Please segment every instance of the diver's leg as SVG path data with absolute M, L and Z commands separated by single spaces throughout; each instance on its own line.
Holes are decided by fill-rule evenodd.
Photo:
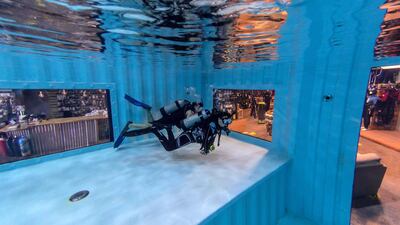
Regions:
M 168 137 L 168 140 L 174 140 L 175 138 L 175 137 L 172 130 L 172 126 L 170 126 L 166 128 Z
M 151 132 L 156 135 L 160 142 L 162 144 L 166 151 L 172 151 L 176 149 L 177 149 L 176 143 L 174 138 L 170 139 L 168 139 L 158 130 L 155 129 Z M 167 128 L 167 132 L 168 134 L 168 130 Z M 170 134 L 169 135 L 170 137 Z
M 189 132 L 184 132 L 180 134 L 175 140 L 177 148 L 178 148 L 182 147 L 191 143 L 196 143 L 195 139 L 191 133 Z
M 153 133 L 154 127 L 148 127 L 141 129 L 129 130 L 130 125 L 134 124 L 132 122 L 128 122 L 125 126 L 124 128 L 117 139 L 114 144 L 114 148 L 118 148 L 125 138 L 126 137 L 133 137 L 151 133 Z
M 167 129 L 166 127 L 168 138 L 164 136 L 161 132 L 157 130 L 153 130 L 153 132 L 157 137 L 160 141 L 161 143 L 167 151 L 172 151 L 179 148 L 191 143 L 195 143 L 196 142 L 192 134 L 188 132 L 184 132 L 180 134 L 176 139 L 172 131 L 172 127 L 168 127 Z
M 214 144 L 216 136 L 218 133 L 216 129 L 216 127 L 214 123 L 211 123 L 208 127 L 206 132 L 205 133 L 204 139 L 200 149 L 200 152 L 203 154 L 207 154 L 211 151 L 215 149 Z
M 138 129 L 134 130 L 126 131 L 124 135 L 126 137 L 133 137 L 142 135 L 146 134 L 153 133 L 154 128 L 152 127 L 147 127 L 149 128 Z

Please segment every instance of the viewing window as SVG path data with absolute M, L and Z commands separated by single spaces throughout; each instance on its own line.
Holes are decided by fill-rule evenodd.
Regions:
M 226 110 L 234 114 L 232 124 L 230 125 L 230 129 L 237 132 L 270 141 L 272 141 L 273 110 L 274 106 L 275 90 L 241 90 L 217 89 L 214 93 L 213 101 L 214 107 L 220 110 Z
M 0 92 L 0 164 L 3 163 L 75 149 L 113 141 L 110 107 L 110 98 L 108 90 L 89 89 L 85 90 L 24 90 L 18 89 L 8 90 L 2 89 Z

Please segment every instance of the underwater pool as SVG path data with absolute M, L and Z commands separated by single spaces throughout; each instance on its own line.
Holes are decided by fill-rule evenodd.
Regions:
M 287 7 L 291 4 L 287 0 L 239 2 L 220 0 L 161 1 L 92 0 L 82 1 L 70 0 L 10 1 L 0 1 L 0 87 L 2 91 L 21 89 L 34 93 L 36 103 L 50 97 L 51 90 L 71 102 L 66 106 L 59 101 L 59 107 L 74 108 L 77 104 L 68 94 L 74 89 L 106 91 L 109 95 L 106 108 L 99 108 L 110 116 L 110 127 L 116 137 L 129 119 L 138 123 L 145 121 L 146 115 L 142 110 L 128 104 L 122 96 L 128 94 L 156 108 L 179 99 L 195 98 L 204 102 L 206 108 L 212 108 L 213 85 L 219 82 L 207 79 L 206 70 L 229 69 L 243 63 L 249 64 L 279 59 L 278 45 L 281 37 L 279 31 L 288 18 Z M 212 154 L 204 156 L 199 153 L 197 144 L 170 153 L 161 148 L 157 141 L 139 142 L 142 144 L 127 144 L 124 148 L 116 150 L 102 146 L 92 146 L 100 151 L 63 158 L 65 154 L 51 156 L 2 166 L 13 170 L 0 172 L 0 190 L 4 196 L 0 205 L 1 224 L 198 224 L 208 218 L 227 204 L 233 206 L 232 199 L 247 198 L 244 192 L 255 184 L 261 182 L 258 187 L 263 189 L 263 207 L 271 206 L 271 217 L 261 216 L 270 224 L 275 224 L 284 213 L 283 193 L 267 192 L 272 182 L 274 190 L 286 180 L 281 177 L 282 171 L 272 179 L 267 178 L 288 163 L 288 157 L 280 151 L 272 151 L 223 136 L 223 144 Z M 83 189 L 91 192 L 85 199 L 74 203 L 67 201 L 71 195 Z M 38 129 L 37 135 L 49 146 L 54 136 L 48 129 Z M 63 136 L 67 143 L 83 138 L 78 134 Z M 243 209 L 236 213 L 239 221 L 248 218 Z M 6 107 L 3 111 L 15 112 L 14 108 Z M 15 96 L 5 98 L 12 103 Z M 28 104 L 14 100 L 20 105 Z M 32 113 L 27 106 L 27 114 Z
M 267 151 L 260 147 L 226 137 L 222 139 L 223 145 L 211 155 L 205 156 L 198 153 L 198 146 L 189 146 L 171 153 L 165 152 L 160 144 L 152 140 L 122 146 L 118 151 L 109 148 L 102 150 L 47 162 L 0 173 L 0 191 L 3 195 L 0 206 L 1 224 L 23 225 L 28 224 L 83 224 L 87 225 L 110 224 L 166 224 L 198 224 L 238 196 L 238 195 L 276 170 L 282 169 L 287 162 L 287 158 Z M 68 197 L 81 190 L 87 190 L 91 193 L 85 198 L 77 202 L 70 202 Z
M 0 224 L 47 224 L 122 224 L 126 223 L 165 224 L 194 224 L 202 222 L 217 225 L 267 224 L 274 225 L 288 216 L 296 221 L 309 220 L 310 224 L 349 225 L 355 160 L 366 88 L 370 67 L 400 65 L 398 40 L 399 1 L 393 1 L 343 0 L 251 0 L 245 1 L 205 0 L 0 0 L 0 90 L 30 90 L 37 99 L 47 95 L 43 90 L 55 90 L 71 102 L 61 107 L 74 108 L 78 98 L 66 98 L 72 90 L 89 90 L 100 93 L 107 93 L 107 107 L 100 108 L 109 120 L 106 138 L 90 148 L 93 152 L 81 154 L 85 149 L 63 148 L 63 154 L 26 160 L 0 166 L 0 190 L 3 196 L 0 202 Z M 251 129 L 239 131 L 266 136 L 263 129 L 268 127 L 270 143 L 236 134 L 225 138 L 218 149 L 206 156 L 200 155 L 197 144 L 172 152 L 164 152 L 158 143 L 146 136 L 124 140 L 127 147 L 119 150 L 111 149 L 112 143 L 127 122 L 146 123 L 146 114 L 143 109 L 130 105 L 123 97 L 127 94 L 157 109 L 179 99 L 201 100 L 207 110 L 213 108 L 213 95 L 217 89 L 242 90 L 273 90 L 273 108 L 264 120 L 257 122 L 261 131 Z M 11 107 L 0 107 L 0 128 L 6 125 L 18 129 L 18 118 L 5 119 L 6 114 L 23 117 Z M 75 191 L 90 190 L 89 197 L 71 204 L 68 199 Z M 46 129 L 38 129 L 40 138 L 48 143 L 54 141 Z M 249 107 L 237 113 L 237 119 L 255 115 Z M 72 144 L 83 135 L 69 134 L 63 139 Z M 235 104 L 233 100 L 224 104 L 223 108 Z M 27 143 L 26 138 L 17 138 L 22 144 Z M 13 105 L 37 105 L 18 102 Z M 0 158 L 6 152 L 0 148 Z M 5 142 L 0 134 L 0 144 Z M 264 124 L 267 120 L 274 124 Z

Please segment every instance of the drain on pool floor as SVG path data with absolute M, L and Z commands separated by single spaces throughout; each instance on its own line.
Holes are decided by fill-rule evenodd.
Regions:
M 72 195 L 69 199 L 72 203 L 73 202 L 79 201 L 83 199 L 89 195 L 89 191 L 85 190 L 81 191 L 80 191 Z

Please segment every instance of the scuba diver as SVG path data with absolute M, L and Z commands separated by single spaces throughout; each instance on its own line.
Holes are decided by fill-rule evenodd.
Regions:
M 144 124 L 138 124 L 128 121 L 118 138 L 114 144 L 114 148 L 118 148 L 123 141 L 125 137 L 133 137 L 151 133 L 155 135 L 163 146 L 168 151 L 172 151 L 192 143 L 197 143 L 201 144 L 200 153 L 206 154 L 215 149 L 214 142 L 218 134 L 218 147 L 223 130 L 228 136 L 230 132 L 228 126 L 232 121 L 231 119 L 232 115 L 226 112 L 222 112 L 215 109 L 211 111 L 203 109 L 203 104 L 200 102 L 191 102 L 187 100 L 176 100 L 175 102 L 165 106 L 154 112 L 151 111 L 152 107 L 137 100 L 125 94 L 125 99 L 129 102 L 146 110 L 148 119 L 148 123 Z M 176 138 L 173 130 L 177 128 L 181 132 Z M 166 135 L 163 133 L 165 129 Z

